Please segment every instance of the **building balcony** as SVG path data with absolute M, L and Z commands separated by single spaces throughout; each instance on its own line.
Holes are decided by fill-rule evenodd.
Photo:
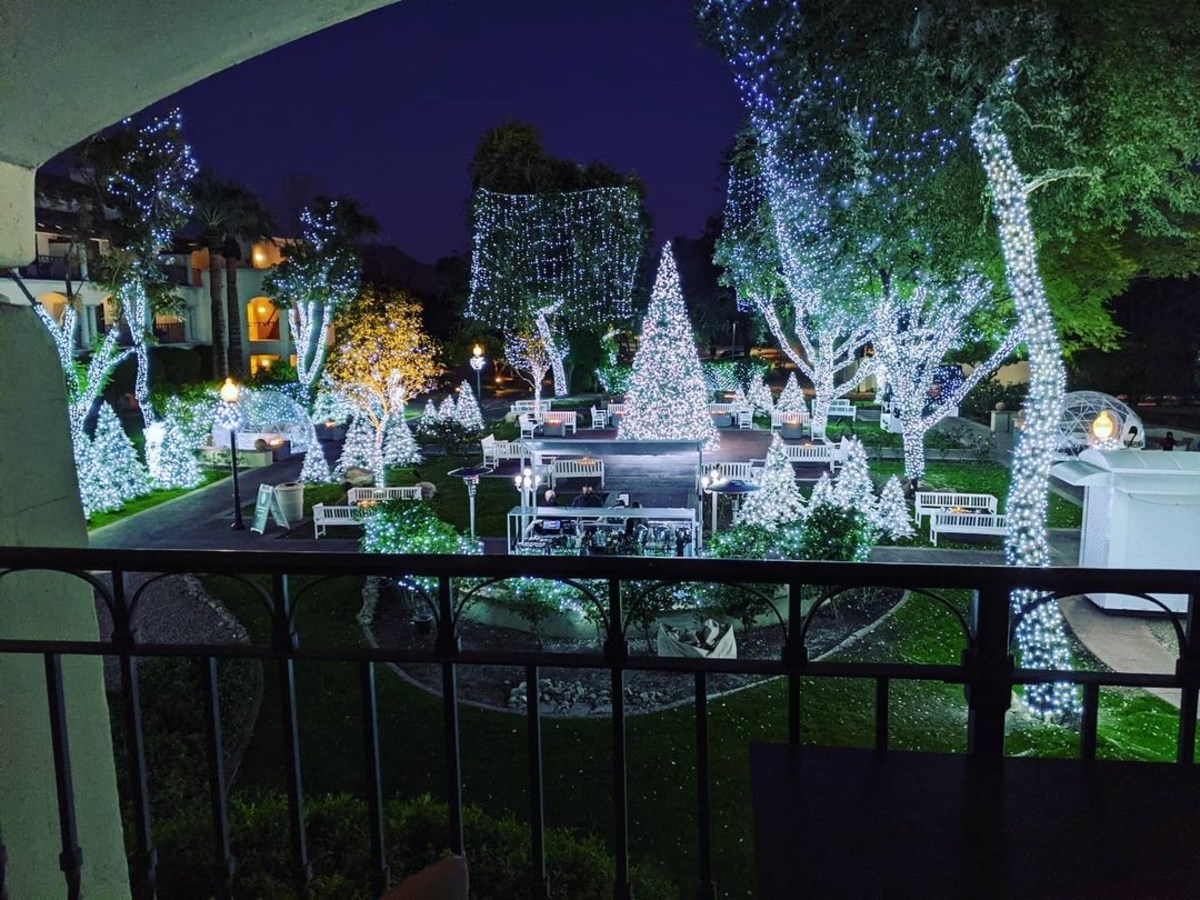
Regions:
M 68 277 L 73 281 L 78 283 L 81 279 L 81 270 L 78 262 L 59 256 L 39 256 L 36 261 L 26 266 L 20 267 L 18 271 L 22 278 L 30 280 L 42 280 L 62 282 Z
M 399 556 L 282 552 L 136 551 L 0 548 L 0 571 L 65 571 L 92 586 L 113 628 L 102 641 L 0 639 L 0 654 L 35 654 L 45 661 L 47 703 L 55 725 L 45 752 L 58 760 L 58 804 L 65 885 L 77 880 L 80 867 L 69 764 L 69 723 L 62 713 L 62 659 L 77 654 L 112 657 L 126 751 L 120 758 L 134 895 L 152 894 L 160 870 L 177 864 L 156 841 L 155 771 L 144 750 L 139 663 L 152 658 L 185 659 L 199 675 L 199 695 L 179 699 L 199 706 L 205 758 L 192 761 L 208 780 L 209 796 L 192 811 L 208 827 L 208 882 L 196 890 L 230 896 L 239 878 L 223 746 L 218 661 L 260 662 L 277 727 L 262 738 L 285 798 L 287 833 L 262 833 L 254 844 L 269 847 L 299 897 L 333 860 L 312 856 L 309 839 L 329 821 L 310 822 L 306 775 L 332 768 L 360 797 L 362 874 L 377 897 L 389 884 L 390 834 L 383 789 L 398 769 L 439 780 L 448 829 L 429 838 L 435 848 L 473 857 L 466 800 L 513 795 L 525 830 L 529 896 L 547 896 L 547 804 L 552 800 L 593 823 L 612 865 L 612 897 L 629 897 L 637 864 L 645 861 L 645 820 L 659 822 L 689 873 L 680 895 L 715 898 L 717 885 L 739 896 L 794 897 L 800 888 L 815 896 L 1175 896 L 1200 874 L 1192 840 L 1200 837 L 1200 818 L 1194 811 L 1197 697 L 1200 693 L 1200 601 L 1194 572 L 770 562 L 633 557 Z M 1013 637 L 1030 614 L 1012 615 L 1008 598 L 1015 588 L 1032 591 L 1038 607 L 1056 598 L 1095 592 L 1189 595 L 1191 612 L 1175 619 L 1179 665 L 1170 673 L 1029 669 L 1015 663 Z M 690 658 L 639 653 L 631 641 L 649 583 L 692 585 L 714 582 L 751 586 L 780 635 L 780 652 L 766 658 Z M 526 575 L 573 585 L 600 633 L 591 649 L 462 646 L 464 611 L 484 584 Z M 955 647 L 942 664 L 816 654 L 812 626 L 856 590 L 889 588 L 943 613 Z M 131 573 L 206 573 L 257 611 L 247 643 L 173 643 L 140 641 L 136 624 L 145 589 L 127 581 Z M 585 743 L 563 740 L 562 720 L 547 720 L 540 703 L 485 714 L 462 703 L 459 679 L 483 671 L 505 671 L 536 697 L 548 671 L 600 672 L 611 687 L 609 708 L 587 723 Z M 1097 731 L 1101 692 L 1166 687 L 1182 691 L 1174 764 L 1099 762 Z M 334 583 L 360 584 L 367 578 L 409 586 L 413 621 L 428 622 L 428 636 L 397 645 L 330 638 L 356 622 L 337 623 L 327 592 Z M 1079 688 L 1078 743 L 1057 760 L 1005 755 L 1015 692 L 1052 681 Z M 959 709 L 931 726 L 961 743 L 961 754 L 893 747 L 897 724 L 910 714 L 912 685 L 953 686 Z M 846 686 L 844 717 L 865 717 L 872 737 L 860 748 L 821 747 L 824 732 L 805 724 L 808 704 L 833 685 Z M 625 689 L 632 674 L 647 672 L 688 685 L 682 707 L 655 717 L 631 716 Z M 772 679 L 756 698 L 773 710 L 773 728 L 747 730 L 728 691 L 728 676 Z M 395 707 L 400 681 L 391 666 L 421 667 L 435 688 Z M 734 833 L 738 845 L 754 847 L 752 870 L 739 869 L 715 848 Z M 354 684 L 355 702 L 330 708 L 326 694 L 335 676 Z M 604 766 L 587 768 L 599 747 Z M 490 893 L 472 874 L 479 897 Z

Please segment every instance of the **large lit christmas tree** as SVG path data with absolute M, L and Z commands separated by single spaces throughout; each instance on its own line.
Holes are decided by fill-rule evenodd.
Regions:
M 671 248 L 667 243 L 662 255 L 633 368 L 626 399 L 626 411 L 618 431 L 618 440 L 697 440 L 714 447 L 719 439 L 708 405 L 708 393 L 683 300 L 677 268 Z
M 740 520 L 741 524 L 759 526 L 773 532 L 781 526 L 794 522 L 802 517 L 804 510 L 804 501 L 795 480 L 795 475 L 782 440 L 777 433 L 773 438 L 767 454 L 765 470 L 759 484 L 759 491 L 748 495 L 743 503 Z

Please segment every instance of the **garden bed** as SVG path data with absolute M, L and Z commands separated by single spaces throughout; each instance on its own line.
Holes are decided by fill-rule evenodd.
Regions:
M 880 589 L 869 591 L 853 591 L 816 614 L 805 641 L 811 657 L 828 653 L 880 620 L 900 601 L 901 591 Z M 608 716 L 611 712 L 611 679 L 608 671 L 546 668 L 541 671 L 541 711 L 554 716 Z M 494 710 L 524 711 L 526 702 L 525 674 L 518 668 L 460 666 L 457 691 L 463 701 Z M 373 622 L 368 628 L 369 638 L 381 647 L 409 650 L 432 649 L 434 634 L 420 634 L 412 620 L 412 610 L 398 592 L 381 589 Z M 657 711 L 692 701 L 692 682 L 674 674 L 633 670 L 625 673 L 626 710 L 633 714 Z M 528 630 L 497 626 L 463 615 L 458 626 L 464 650 L 532 651 L 539 649 L 535 636 Z M 778 624 L 756 625 L 748 629 L 734 623 L 739 657 L 753 659 L 778 659 L 784 635 Z M 435 694 L 440 693 L 442 672 L 439 665 L 406 665 L 396 667 L 409 681 Z M 756 676 L 714 673 L 709 679 L 710 697 L 756 685 L 768 679 Z M 573 653 L 599 653 L 597 640 L 546 640 L 540 650 Z M 630 653 L 635 657 L 655 654 L 645 635 L 631 625 L 629 633 Z

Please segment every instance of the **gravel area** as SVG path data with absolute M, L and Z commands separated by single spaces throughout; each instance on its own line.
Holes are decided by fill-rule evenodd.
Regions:
M 611 679 L 608 671 L 546 668 L 540 671 L 540 703 L 543 714 L 562 716 L 605 716 L 611 713 Z M 898 590 L 851 592 L 831 607 L 826 607 L 814 620 L 806 640 L 811 658 L 825 653 L 884 616 L 903 596 Z M 525 710 L 526 692 L 523 671 L 516 668 L 458 666 L 458 688 L 460 699 L 478 705 L 517 712 Z M 693 680 L 668 673 L 629 670 L 625 676 L 626 709 L 632 713 L 655 711 L 692 700 Z M 410 611 L 395 593 L 384 588 L 380 592 L 370 633 L 379 646 L 409 649 L 432 647 L 433 636 L 417 634 Z M 466 618 L 459 620 L 463 649 L 536 650 L 534 637 L 526 631 L 494 626 Z M 746 629 L 734 624 L 738 653 L 741 658 L 777 658 L 782 648 L 782 633 L 778 625 Z M 437 666 L 405 665 L 399 671 L 411 681 L 435 694 L 440 693 L 441 673 Z M 756 684 L 765 679 L 754 676 L 714 674 L 709 679 L 710 697 Z M 595 641 L 545 641 L 544 650 L 596 653 Z M 629 634 L 630 652 L 635 656 L 652 652 L 638 629 L 631 627 Z

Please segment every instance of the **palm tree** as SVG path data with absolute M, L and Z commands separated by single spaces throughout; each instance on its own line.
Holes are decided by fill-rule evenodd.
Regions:
M 209 285 L 213 335 L 212 354 L 214 376 L 222 379 L 230 374 L 242 376 L 242 311 L 237 289 L 237 263 L 241 256 L 240 241 L 250 242 L 269 237 L 273 228 L 269 215 L 257 196 L 237 183 L 224 180 L 210 170 L 203 170 L 193 184 L 194 216 L 201 229 L 200 242 L 209 252 Z M 225 270 L 226 302 L 221 301 L 221 263 L 223 259 Z

